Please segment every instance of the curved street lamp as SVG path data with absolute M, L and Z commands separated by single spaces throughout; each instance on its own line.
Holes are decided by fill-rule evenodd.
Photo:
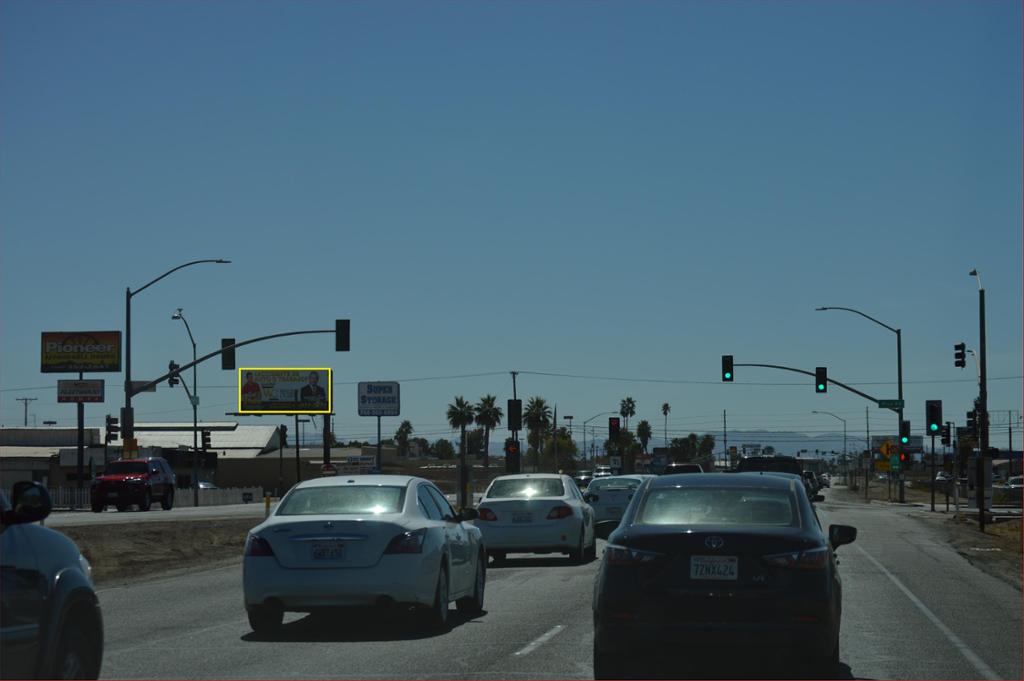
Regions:
M 618 411 L 607 411 L 593 415 L 595 416 L 590 417 L 583 422 L 583 444 L 584 460 L 586 457 L 586 425 L 592 420 L 601 416 L 618 414 Z
M 198 476 L 199 478 L 197 410 L 199 401 L 197 389 L 197 369 L 196 364 L 197 346 L 182 308 L 177 308 L 176 312 L 172 314 L 171 320 L 181 320 L 184 324 L 193 348 L 193 388 L 190 397 L 193 413 L 193 458 L 192 472 L 193 502 L 195 507 L 199 507 Z
M 844 419 L 831 412 L 815 410 L 812 410 L 811 414 L 823 414 L 831 416 L 843 422 L 844 428 L 843 462 L 847 479 L 847 484 L 849 484 L 849 473 L 847 459 L 847 421 Z

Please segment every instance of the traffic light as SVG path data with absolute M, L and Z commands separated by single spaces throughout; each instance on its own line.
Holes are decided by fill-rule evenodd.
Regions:
M 520 448 L 518 440 L 511 439 L 507 439 L 505 443 L 506 473 L 513 474 L 520 472 Z
M 221 360 L 222 370 L 235 370 L 236 366 L 235 361 L 235 349 L 232 347 L 236 342 L 234 338 L 221 338 L 221 349 L 222 347 Z
M 907 457 L 906 453 L 901 451 L 899 455 L 899 459 L 901 463 L 906 461 Z
M 287 425 L 283 424 L 279 426 L 280 444 L 279 448 L 283 449 L 283 448 L 287 446 L 287 437 L 288 429 Z
M 522 400 L 516 399 L 509 399 L 507 403 L 507 422 L 509 430 L 515 432 L 522 430 Z
M 722 382 L 733 382 L 734 375 L 733 372 L 733 355 L 722 355 Z
M 169 361 L 168 369 L 169 373 L 168 382 L 169 386 L 173 387 L 178 384 L 180 380 L 177 376 L 176 372 L 177 372 L 180 366 L 173 361 Z
M 350 351 L 350 320 L 344 319 L 336 319 L 336 326 L 335 330 L 336 334 L 336 351 Z
M 211 448 L 211 431 L 207 430 L 201 430 L 201 446 L 203 451 L 209 451 Z
M 941 443 L 945 446 L 949 446 L 951 443 L 951 431 L 949 423 L 943 425 L 942 429 L 941 438 Z
M 977 413 L 974 409 L 966 413 L 967 421 L 966 425 L 968 432 L 972 437 L 976 437 L 977 433 Z
M 110 415 L 106 415 L 106 423 L 105 444 L 113 441 L 117 439 L 121 429 L 120 430 L 118 419 Z
M 609 438 L 613 443 L 617 443 L 620 435 L 620 417 L 609 417 L 608 422 Z
M 900 443 L 903 445 L 907 445 L 909 441 L 911 425 L 910 421 L 905 420 L 900 422 Z
M 937 435 L 942 428 L 942 404 L 941 400 L 926 400 L 926 432 L 930 435 Z
M 826 393 L 828 384 L 827 373 L 827 367 L 816 367 L 815 372 L 815 388 L 817 393 Z
M 959 343 L 954 345 L 954 365 L 959 368 L 964 368 L 966 365 L 965 355 L 966 351 L 966 343 Z

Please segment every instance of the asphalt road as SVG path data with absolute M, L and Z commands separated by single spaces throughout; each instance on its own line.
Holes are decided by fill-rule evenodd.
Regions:
M 455 678 L 592 678 L 591 596 L 597 563 L 577 566 L 560 557 L 521 556 L 504 567 L 489 569 L 484 614 L 469 621 L 452 612 L 455 626 L 443 635 L 425 636 L 401 625 L 401 620 L 371 619 L 359 613 L 344 613 L 328 619 L 292 614 L 275 640 L 262 640 L 250 632 L 242 605 L 241 564 L 100 591 L 106 634 L 103 676 L 109 678 L 385 678 L 408 679 Z M 859 528 L 858 541 L 839 550 L 844 584 L 844 608 L 841 641 L 841 678 L 1021 679 L 1021 594 L 1016 589 L 980 571 L 946 546 L 937 529 L 897 508 L 828 502 L 818 504 L 822 523 L 852 524 Z

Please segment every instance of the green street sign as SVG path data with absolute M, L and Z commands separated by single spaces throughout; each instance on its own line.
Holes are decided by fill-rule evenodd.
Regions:
M 878 408 L 898 409 L 902 409 L 904 406 L 904 401 L 900 399 L 892 399 L 888 400 L 878 400 Z
M 901 463 L 898 454 L 893 454 L 890 459 L 890 470 L 897 472 L 901 469 Z

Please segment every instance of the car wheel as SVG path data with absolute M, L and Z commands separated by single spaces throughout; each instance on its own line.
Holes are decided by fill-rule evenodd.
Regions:
M 482 554 L 478 557 L 473 594 L 470 596 L 462 598 L 457 601 L 457 607 L 460 612 L 473 616 L 479 615 L 483 610 L 485 585 L 486 581 L 486 556 Z
M 163 510 L 170 510 L 173 508 L 174 498 L 174 491 L 170 489 L 164 496 L 161 500 L 161 506 Z
M 247 608 L 247 615 L 250 626 L 255 633 L 262 635 L 273 634 L 279 630 L 283 622 L 284 611 L 280 609 L 263 606 L 255 606 L 257 607 Z
M 591 546 L 585 551 L 584 557 L 587 562 L 595 561 L 597 557 L 597 538 L 595 532 Z
M 574 563 L 580 564 L 584 562 L 584 550 L 585 532 L 582 528 L 581 530 L 579 542 L 577 548 L 569 552 L 569 558 Z
M 102 513 L 105 509 L 105 504 L 94 502 L 91 505 L 92 512 L 97 513 Z
M 93 640 L 82 625 L 74 620 L 70 620 L 62 631 L 56 648 L 57 652 L 52 671 L 51 678 L 62 679 L 98 679 L 100 668 L 100 657 L 94 649 L 95 645 Z
M 624 661 L 622 657 L 605 653 L 600 653 L 595 650 L 593 656 L 594 679 L 621 679 L 626 678 Z
M 117 502 L 116 507 L 119 512 L 123 512 L 127 510 L 128 510 L 129 506 L 128 504 L 122 503 L 118 503 Z
M 446 566 L 442 565 L 440 570 L 433 604 L 427 611 L 425 615 L 425 628 L 432 632 L 441 633 L 445 631 L 448 625 L 449 596 L 448 572 Z
M 139 511 L 149 511 L 151 507 L 151 495 L 149 491 L 150 490 L 146 490 L 139 504 Z

